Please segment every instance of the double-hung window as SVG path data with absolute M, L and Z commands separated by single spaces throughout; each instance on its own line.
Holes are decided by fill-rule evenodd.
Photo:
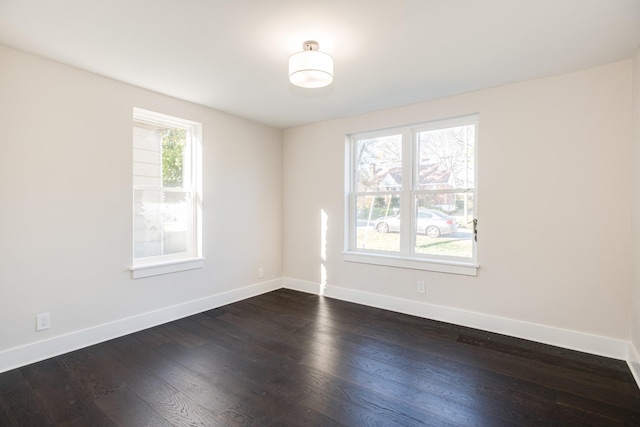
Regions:
M 133 277 L 137 278 L 202 267 L 201 232 L 201 124 L 190 121 L 141 109 L 135 107 L 133 114 Z
M 476 243 L 476 189 L 477 115 L 473 115 L 404 127 L 351 135 L 348 140 L 347 161 L 347 221 L 344 259 L 350 261 L 426 270 L 475 275 L 477 270 Z

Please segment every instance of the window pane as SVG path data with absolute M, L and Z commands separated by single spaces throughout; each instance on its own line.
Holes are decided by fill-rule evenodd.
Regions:
M 357 140 L 355 148 L 357 175 L 355 192 L 384 191 L 396 191 L 401 189 L 402 177 L 402 134 L 388 136 Z
M 473 224 L 474 212 L 473 195 L 469 193 L 431 193 L 416 196 L 416 211 L 415 250 L 416 254 L 473 258 Z
M 356 203 L 357 215 L 356 221 L 357 225 L 356 246 L 359 249 L 364 249 L 395 252 L 399 252 L 400 248 L 400 220 L 399 216 L 400 208 L 400 199 L 399 195 L 388 195 L 384 196 L 360 196 L 356 198 Z
M 462 188 L 474 188 L 474 160 L 475 124 L 441 129 L 417 132 L 418 144 L 418 169 L 416 173 L 416 188 L 428 190 Z
M 134 122 L 133 131 L 133 181 L 134 187 L 162 187 L 161 172 L 161 159 L 162 133 L 155 129 L 139 123 Z
M 183 187 L 183 168 L 184 150 L 186 139 L 186 129 L 173 128 L 164 133 L 162 140 L 162 182 L 164 187 Z
M 192 204 L 189 192 L 183 191 L 174 191 L 150 190 L 134 190 L 134 257 L 139 258 L 188 252 L 190 245 L 189 239 L 190 233 L 189 226 L 192 215 L 191 208 Z

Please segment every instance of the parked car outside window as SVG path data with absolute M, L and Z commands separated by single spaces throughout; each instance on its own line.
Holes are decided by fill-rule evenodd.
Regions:
M 417 213 L 417 233 L 424 234 L 430 237 L 435 238 L 439 236 L 456 232 L 459 227 L 454 217 L 436 210 L 420 208 Z M 394 215 L 378 218 L 373 224 L 373 228 L 380 233 L 396 232 L 400 232 L 400 215 Z

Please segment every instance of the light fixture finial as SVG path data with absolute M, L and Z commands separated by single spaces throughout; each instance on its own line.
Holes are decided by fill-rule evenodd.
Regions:
M 319 49 L 319 43 L 316 41 L 310 40 L 303 43 L 303 50 L 306 51 L 318 51 Z

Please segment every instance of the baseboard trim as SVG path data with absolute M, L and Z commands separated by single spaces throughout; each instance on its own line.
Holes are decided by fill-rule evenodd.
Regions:
M 629 360 L 629 342 L 622 340 L 553 327 L 453 308 L 414 301 L 351 289 L 328 285 L 324 286 L 316 283 L 288 278 L 283 278 L 283 286 L 289 289 L 326 296 L 342 300 L 416 316 L 502 334 L 556 346 L 621 360 Z
M 631 372 L 635 379 L 637 385 L 640 387 L 640 353 L 632 343 L 629 343 L 629 354 L 627 362 L 629 366 Z
M 256 284 L 149 312 L 40 341 L 0 351 L 0 373 L 102 342 L 196 314 L 228 304 L 283 288 L 319 295 L 421 317 L 512 336 L 602 356 L 626 360 L 637 383 L 640 387 L 640 353 L 632 344 L 626 341 L 589 334 L 473 312 L 345 288 L 289 278 L 281 278 Z
M 326 285 L 322 285 L 317 283 L 296 279 L 289 278 L 285 277 L 282 281 L 284 288 L 297 291 L 319 295 L 325 295 Z
M 92 327 L 21 346 L 0 351 L 0 373 L 92 345 L 195 314 L 255 296 L 282 288 L 282 278 L 252 285 L 191 301 Z

